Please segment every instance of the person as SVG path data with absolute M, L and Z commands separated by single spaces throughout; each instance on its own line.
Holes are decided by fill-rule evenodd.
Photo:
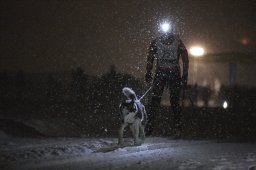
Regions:
M 188 53 L 185 46 L 179 36 L 171 32 L 172 33 L 166 33 L 155 39 L 151 42 L 148 53 L 147 59 L 145 79 L 146 83 L 151 83 L 153 79 L 150 107 L 148 115 L 148 122 L 146 132 L 147 135 L 151 135 L 153 131 L 154 127 L 154 120 L 157 113 L 158 106 L 160 105 L 162 95 L 165 87 L 168 88 L 170 93 L 171 107 L 174 114 L 174 125 L 176 131 L 182 129 L 181 118 L 180 93 L 182 85 L 185 86 L 187 85 L 188 73 L 189 64 Z M 157 61 L 155 70 L 154 79 L 151 72 L 153 68 L 154 59 L 158 60 Z M 182 76 L 181 75 L 181 70 L 179 64 L 179 58 L 181 57 L 183 65 Z

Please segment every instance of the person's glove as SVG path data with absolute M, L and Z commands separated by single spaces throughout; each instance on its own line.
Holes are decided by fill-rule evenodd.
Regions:
M 185 87 L 187 86 L 187 82 L 188 76 L 187 74 L 182 76 L 182 81 L 181 79 L 182 82 L 182 86 Z
M 145 80 L 148 84 L 149 83 L 153 80 L 152 73 L 151 72 L 147 72 L 145 75 Z

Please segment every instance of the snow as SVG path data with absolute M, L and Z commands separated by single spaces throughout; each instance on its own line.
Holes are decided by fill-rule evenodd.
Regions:
M 123 146 L 118 146 L 116 138 L 46 138 L 39 139 L 19 138 L 2 138 L 0 142 L 0 166 L 6 169 L 205 169 L 218 170 L 231 169 L 238 170 L 250 169 L 256 168 L 256 144 L 252 143 L 226 143 L 213 141 L 191 140 L 176 140 L 168 138 L 152 137 L 146 139 L 146 142 L 140 146 L 132 146 L 132 139 L 126 138 Z
M 4 134 L 6 133 L 1 130 L 0 131 L 0 139 L 8 138 L 8 135 Z

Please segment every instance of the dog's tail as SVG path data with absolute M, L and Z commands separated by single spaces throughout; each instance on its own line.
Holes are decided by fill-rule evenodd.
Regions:
M 135 93 L 132 89 L 128 87 L 124 87 L 122 90 L 123 94 L 128 98 L 133 100 L 137 100 L 137 97 Z

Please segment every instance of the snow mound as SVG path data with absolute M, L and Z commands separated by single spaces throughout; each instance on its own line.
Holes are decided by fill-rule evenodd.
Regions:
M 245 143 L 223 143 L 211 141 L 181 140 L 174 140 L 166 138 L 155 138 L 146 138 L 145 143 L 140 146 L 132 146 L 132 138 L 125 138 L 124 145 L 117 145 L 117 138 L 48 138 L 44 139 L 14 138 L 4 139 L 0 141 L 0 166 L 4 169 L 68 169 L 125 169 L 181 169 L 191 169 L 196 170 L 200 169 L 207 170 L 221 170 L 225 169 L 236 170 L 245 170 L 243 169 L 255 170 L 256 160 L 256 145 Z

